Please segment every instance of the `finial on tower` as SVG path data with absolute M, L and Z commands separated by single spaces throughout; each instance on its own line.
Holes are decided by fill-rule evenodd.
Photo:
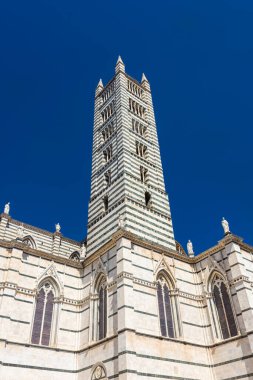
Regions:
M 148 81 L 144 73 L 143 72 L 142 77 L 141 83 L 144 83 L 142 82 L 147 81 L 148 83 Z
M 120 71 L 125 72 L 125 66 L 122 60 L 121 56 L 119 56 L 116 64 L 115 71 L 117 73 Z
M 98 83 L 97 87 L 102 87 L 103 88 L 104 87 L 103 84 L 101 77 Z
M 100 79 L 97 86 L 96 90 L 96 94 L 94 95 L 98 95 L 103 89 L 104 88 L 103 84 L 102 79 Z
M 144 87 L 146 89 L 150 90 L 150 86 L 149 82 L 146 77 L 144 73 L 143 72 L 142 77 L 141 83 L 142 87 Z

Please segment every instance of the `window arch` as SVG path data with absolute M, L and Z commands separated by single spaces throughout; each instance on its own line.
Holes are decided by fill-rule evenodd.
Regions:
M 25 244 L 29 247 L 36 249 L 36 245 L 34 239 L 30 236 L 25 236 L 22 241 Z
M 99 283 L 97 291 L 98 295 L 98 340 L 105 338 L 107 333 L 107 286 L 105 277 L 102 277 L 101 281 Z
M 216 320 L 218 324 L 219 328 L 219 334 L 221 338 L 226 339 L 237 335 L 238 333 L 236 322 L 233 310 L 232 303 L 231 299 L 229 295 L 229 291 L 222 277 L 217 274 L 216 273 L 213 277 L 211 285 L 213 297 L 213 301 L 216 311 Z
M 98 279 L 95 288 L 95 292 L 93 306 L 93 316 L 94 314 L 93 321 L 94 325 L 93 326 L 93 340 L 100 340 L 105 338 L 107 334 L 107 284 L 105 275 L 102 274 L 98 276 Z
M 162 336 L 174 338 L 176 334 L 175 333 L 175 326 L 174 319 L 175 321 L 174 310 L 174 306 L 172 301 L 171 292 L 172 287 L 166 279 L 164 275 L 160 273 L 157 280 L 157 294 L 158 306 L 160 325 L 160 330 Z
M 103 364 L 104 363 L 99 363 L 94 366 L 92 370 L 91 380 L 107 380 L 106 370 Z
M 77 251 L 73 251 L 75 252 L 72 252 L 69 258 L 74 261 L 78 261 L 76 262 L 80 261 L 80 253 Z
M 49 280 L 46 280 L 39 288 L 37 295 L 36 301 L 34 318 L 32 331 L 32 335 L 31 342 L 34 344 L 38 344 L 42 345 L 49 346 L 52 334 L 52 328 L 54 308 L 55 290 L 52 284 Z

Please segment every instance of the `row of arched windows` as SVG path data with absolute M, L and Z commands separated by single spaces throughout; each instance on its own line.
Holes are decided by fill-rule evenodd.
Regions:
M 233 305 L 229 290 L 222 276 L 216 273 L 213 277 L 210 285 L 211 295 L 212 293 L 210 308 L 212 316 L 212 324 L 214 328 L 216 338 L 227 339 L 237 335 L 238 333 L 235 316 L 233 309 Z M 176 332 L 180 330 L 177 308 L 177 303 L 174 296 L 172 296 L 173 290 L 173 284 L 163 275 L 159 275 L 157 283 L 157 295 L 160 327 L 161 335 L 165 337 L 169 337 L 173 338 L 177 336 Z
M 212 316 L 212 320 L 216 333 L 216 338 L 225 339 L 238 335 L 238 331 L 231 298 L 225 280 L 218 274 L 214 275 L 210 285 L 212 293 L 212 303 L 210 306 Z M 39 344 L 47 346 L 50 344 L 54 314 L 57 310 L 55 309 L 56 305 L 55 301 L 57 292 L 56 288 L 50 280 L 46 280 L 40 286 L 37 294 L 31 340 L 33 344 Z M 173 283 L 165 273 L 161 272 L 157 278 L 157 301 L 159 317 L 160 331 L 161 335 L 165 337 L 175 338 L 181 335 L 180 328 L 177 300 Z M 107 283 L 105 275 L 102 274 L 98 276 L 94 289 L 92 309 L 92 319 L 93 323 L 92 334 L 92 340 L 99 340 L 104 339 L 107 335 L 107 321 L 108 317 L 107 310 Z

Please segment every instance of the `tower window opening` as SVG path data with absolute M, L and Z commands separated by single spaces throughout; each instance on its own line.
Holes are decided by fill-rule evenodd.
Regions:
M 110 146 L 106 148 L 103 152 L 103 154 L 105 162 L 108 162 L 112 157 L 112 145 L 110 145 Z
M 104 211 L 107 211 L 108 210 L 109 202 L 108 195 L 106 195 L 106 197 L 105 195 L 103 199 L 104 207 Z
M 102 99 L 103 103 L 111 96 L 114 90 L 114 83 L 113 83 L 103 92 Z
M 107 141 L 111 136 L 112 135 L 114 130 L 113 123 L 113 121 L 111 124 L 104 129 L 103 129 L 102 133 L 103 139 L 103 141 Z
M 145 193 L 145 204 L 147 207 L 150 206 L 151 199 L 151 195 L 147 190 Z
M 136 142 L 136 154 L 141 157 L 144 158 L 146 158 L 147 148 L 148 147 L 143 144 L 137 141 Z
M 114 102 L 112 101 L 101 113 L 102 118 L 102 122 L 105 122 L 114 112 Z
M 133 99 L 129 98 L 129 107 L 130 111 L 139 116 L 142 118 L 145 118 L 145 115 L 146 109 L 141 105 L 135 101 Z
M 140 98 L 142 98 L 143 94 L 143 90 L 136 84 L 133 82 L 129 80 L 128 81 L 128 89 L 131 93 Z
M 147 176 L 148 170 L 142 166 L 140 166 L 140 175 L 141 181 L 142 183 L 146 183 L 147 181 Z
M 107 187 L 111 185 L 111 171 L 110 170 L 106 173 L 105 174 L 105 179 Z
M 146 133 L 147 127 L 143 125 L 143 124 L 138 121 L 134 119 L 132 119 L 132 129 L 133 131 L 141 136 L 146 137 Z

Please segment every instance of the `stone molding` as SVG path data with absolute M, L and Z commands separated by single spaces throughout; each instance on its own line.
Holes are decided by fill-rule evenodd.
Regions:
M 83 265 L 81 263 L 72 260 L 67 257 L 60 256 L 57 256 L 51 253 L 47 253 L 47 252 L 32 248 L 25 244 L 16 240 L 13 240 L 9 241 L 0 239 L 0 246 L 5 248 L 8 249 L 8 252 L 11 253 L 11 250 L 16 248 L 20 250 L 25 253 L 30 254 L 34 256 L 39 257 L 62 264 L 79 269 L 83 269 Z
M 4 213 L 3 213 L 1 214 L 0 215 L 0 219 L 4 217 L 4 218 L 8 219 L 8 221 L 15 225 L 24 227 L 25 228 L 42 234 L 45 235 L 52 237 L 57 233 L 55 232 L 52 233 L 46 230 L 21 222 L 17 220 L 13 219 L 9 216 Z M 72 244 L 74 244 L 80 247 L 81 247 L 81 243 L 75 240 L 62 236 L 61 232 L 60 234 L 59 232 L 59 236 L 61 236 L 61 239 Z

